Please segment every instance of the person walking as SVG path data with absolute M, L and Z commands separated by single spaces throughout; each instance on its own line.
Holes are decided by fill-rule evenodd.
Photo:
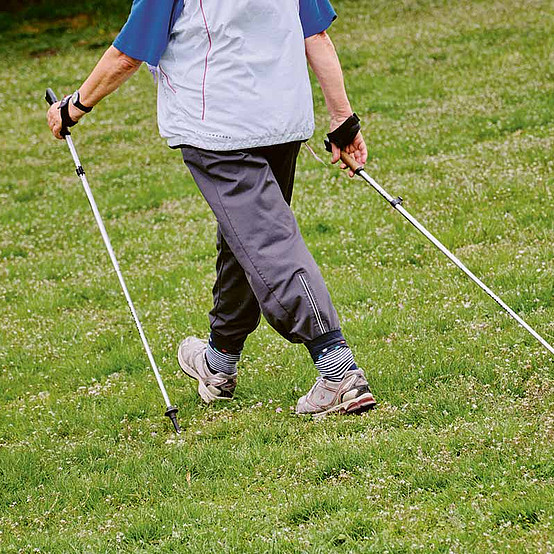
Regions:
M 318 266 L 306 246 L 290 206 L 298 151 L 314 132 L 313 100 L 308 70 L 309 63 L 322 89 L 329 114 L 333 164 L 340 160 L 341 148 L 363 164 L 368 156 L 359 121 L 348 100 L 339 59 L 327 31 L 337 14 L 328 0 L 135 0 L 126 24 L 79 89 L 48 109 L 48 124 L 57 139 L 146 62 L 158 77 L 158 121 L 160 132 L 171 148 L 180 149 L 185 163 L 217 219 L 217 262 L 208 340 L 188 336 L 178 347 L 178 361 L 184 373 L 198 381 L 198 391 L 204 402 L 232 399 L 237 382 L 237 366 L 247 337 L 257 328 L 262 313 L 271 326 L 289 342 L 305 344 L 320 375 L 312 388 L 297 401 L 297 414 L 360 413 L 374 406 L 376 402 L 362 369 L 358 367 L 343 335 L 338 316 Z

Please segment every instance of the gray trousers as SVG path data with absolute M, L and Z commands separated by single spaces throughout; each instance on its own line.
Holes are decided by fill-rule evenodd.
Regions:
M 217 242 L 217 277 L 213 290 L 214 306 L 210 313 L 212 335 L 218 343 L 229 350 L 240 350 L 246 338 L 258 325 L 261 311 L 271 326 L 290 342 L 307 343 L 340 327 L 338 317 L 319 269 L 303 240 L 295 218 L 290 208 L 296 163 L 300 142 L 280 145 L 239 151 L 214 152 L 187 146 L 181 147 L 184 161 L 198 186 L 214 213 L 218 223 Z

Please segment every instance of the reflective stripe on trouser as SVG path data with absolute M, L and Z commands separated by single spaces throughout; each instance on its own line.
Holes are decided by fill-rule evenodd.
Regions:
M 223 340 L 228 339 L 231 343 L 243 341 L 258 325 L 260 309 L 271 326 L 289 341 L 305 343 L 340 327 L 339 320 L 318 266 L 306 246 L 289 205 L 299 142 L 242 151 L 214 152 L 186 146 L 182 147 L 183 158 L 198 186 L 214 213 L 218 222 L 218 248 L 217 277 L 214 289 L 214 307 L 210 314 L 211 331 Z

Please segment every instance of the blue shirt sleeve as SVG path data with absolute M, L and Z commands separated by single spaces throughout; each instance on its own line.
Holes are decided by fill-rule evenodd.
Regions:
M 134 0 L 128 20 L 112 44 L 119 50 L 130 57 L 146 62 L 154 66 L 158 65 L 160 59 L 167 46 L 172 27 L 176 20 L 182 12 L 184 4 L 183 0 Z
M 315 35 L 328 29 L 337 16 L 335 11 L 329 0 L 300 0 L 300 16 L 305 38 Z

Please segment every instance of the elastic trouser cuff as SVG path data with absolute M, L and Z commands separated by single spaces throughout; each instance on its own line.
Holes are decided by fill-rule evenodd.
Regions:
M 247 336 L 239 338 L 233 338 L 225 337 L 219 334 L 212 330 L 210 334 L 209 340 L 209 344 L 217 350 L 224 353 L 233 354 L 240 354 L 243 349 Z
M 340 329 L 323 334 L 305 344 L 314 362 L 317 362 L 321 355 L 325 353 L 328 349 L 339 345 L 347 347 L 347 343 Z

